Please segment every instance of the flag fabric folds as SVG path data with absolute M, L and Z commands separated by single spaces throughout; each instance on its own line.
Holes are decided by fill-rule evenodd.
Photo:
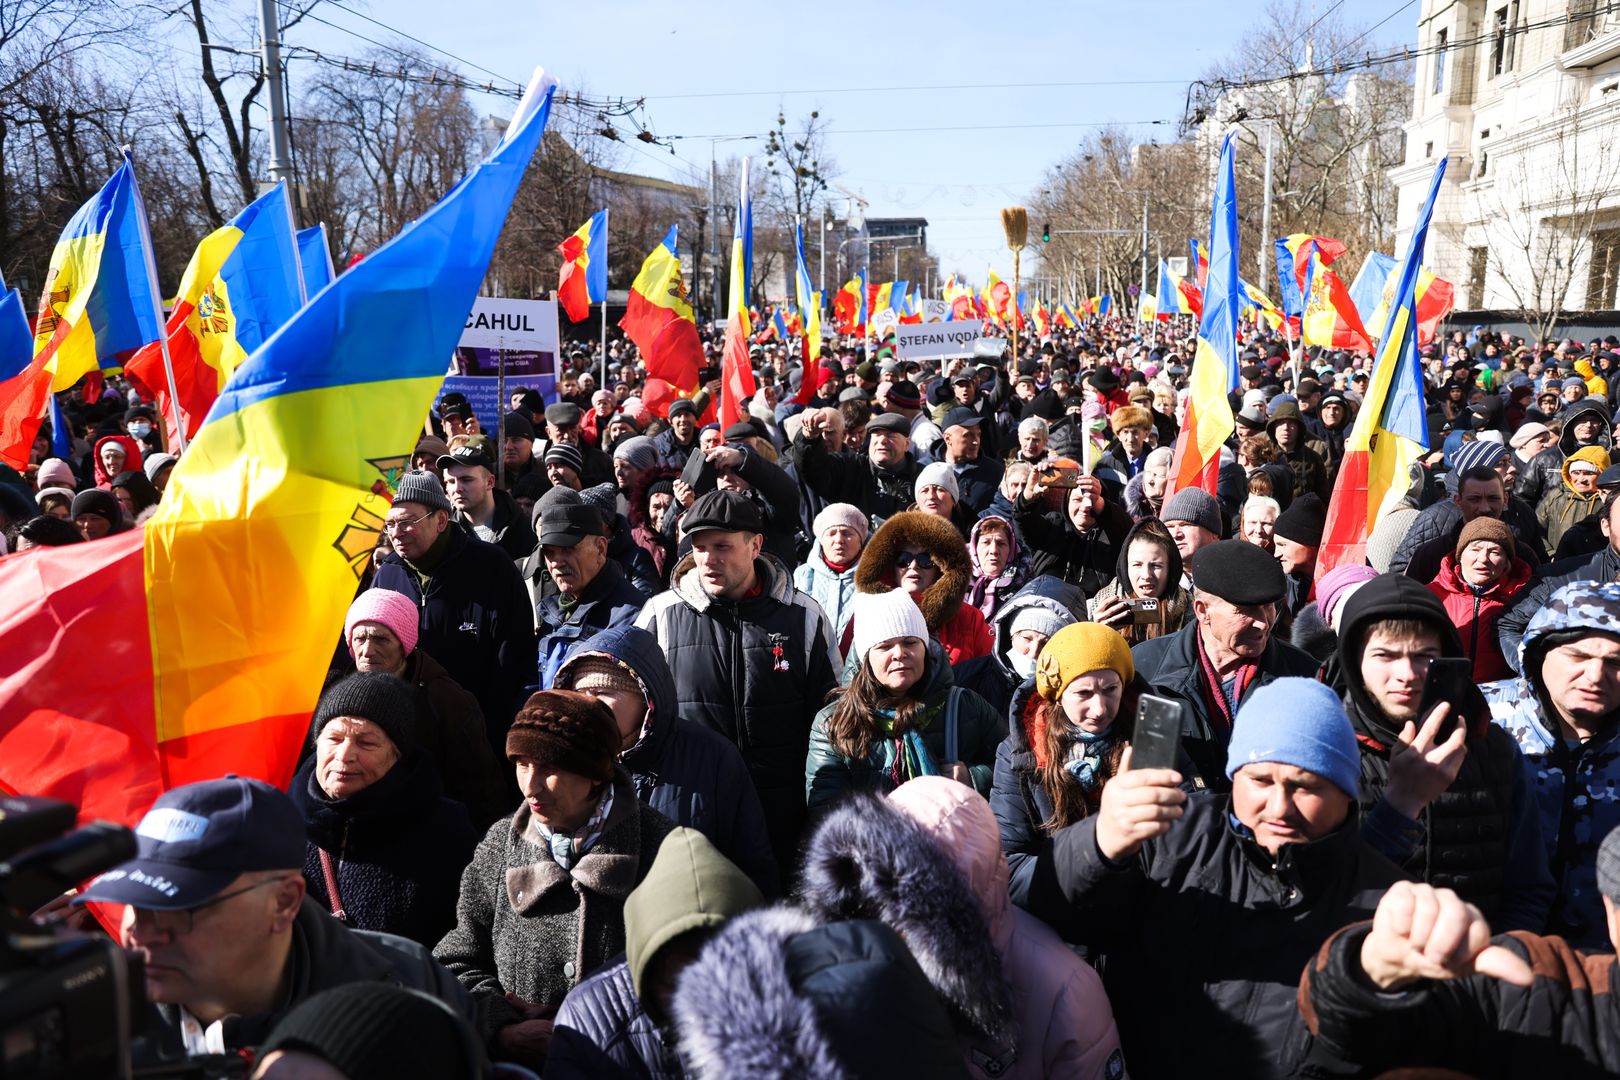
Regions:
M 334 282 L 239 367 L 171 477 L 164 500 L 147 527 L 68 547 L 39 549 L 0 561 L 0 592 L 10 600 L 0 618 L 0 788 L 74 801 L 83 816 L 134 823 L 159 792 L 180 784 L 234 772 L 284 787 L 291 775 L 350 599 L 380 535 L 394 480 L 403 469 L 486 271 L 512 201 L 544 130 L 555 80 L 537 74 L 504 137 L 484 160 L 430 211 Z
M 1443 157 L 1436 167 L 1426 201 L 1421 208 L 1397 272 L 1389 316 L 1380 330 L 1380 345 L 1361 408 L 1345 444 L 1345 452 L 1327 514 L 1316 574 L 1317 579 L 1338 565 L 1364 563 L 1367 540 L 1385 513 L 1397 505 L 1409 486 L 1410 469 L 1429 451 L 1423 371 L 1418 352 L 1417 286 L 1429 223 L 1447 163 Z
M 668 402 L 675 396 L 692 396 L 699 388 L 699 377 L 703 364 L 703 352 L 677 254 L 678 226 L 671 226 L 663 241 L 648 255 L 632 284 L 625 314 L 619 324 L 644 357 L 649 380 L 663 380 L 674 388 L 671 397 L 663 402 L 666 416 Z
M 1387 319 L 1394 283 L 1395 258 L 1377 252 L 1370 252 L 1350 288 L 1350 295 L 1370 336 L 1376 338 Z M 1425 345 L 1432 341 L 1439 326 L 1454 304 L 1454 289 L 1451 283 L 1437 277 L 1425 268 L 1420 268 L 1416 288 L 1416 305 L 1419 346 Z
M 336 277 L 332 259 L 325 224 L 315 226 L 297 231 L 297 241 L 304 281 L 306 299 L 315 295 Z
M 1283 311 L 1287 316 L 1296 317 L 1303 315 L 1310 283 L 1308 265 L 1313 255 L 1322 266 L 1329 265 L 1347 250 L 1343 243 L 1333 239 L 1306 234 L 1292 234 L 1274 241 Z
M 800 389 L 793 400 L 799 405 L 809 405 L 819 382 L 819 358 L 821 354 L 821 294 L 813 290 L 804 252 L 802 224 L 795 228 L 795 288 L 796 300 L 802 320 L 802 365 Z
M 756 387 L 748 349 L 748 340 L 751 333 L 748 299 L 751 274 L 752 231 L 751 224 L 751 193 L 749 181 L 749 160 L 744 157 L 741 169 L 739 203 L 732 248 L 727 321 L 722 352 L 722 373 L 720 421 L 723 430 L 745 418 L 743 402 L 754 394 Z
M 142 208 L 132 162 L 126 153 L 125 160 L 103 188 L 70 219 L 52 253 L 34 329 L 34 352 L 45 354 L 53 391 L 67 390 L 89 373 L 119 371 L 138 348 L 156 339 L 161 330 L 158 304 L 150 278 Z
M 1220 462 L 1220 449 L 1235 428 L 1229 393 L 1237 385 L 1239 353 L 1237 335 L 1241 304 L 1239 280 L 1239 241 L 1234 172 L 1234 141 L 1230 134 L 1223 139 L 1213 203 L 1208 276 L 1189 383 L 1190 389 L 1186 418 L 1178 438 L 1170 476 L 1171 490 L 1199 486 L 1214 495 Z
M 26 472 L 34 441 L 41 427 L 49 403 L 54 406 L 45 354 L 36 355 L 25 304 L 20 291 L 0 291 L 0 461 L 19 472 Z M 60 435 L 62 429 L 53 416 L 53 431 Z
M 171 403 L 161 344 L 148 344 L 129 360 L 125 373 L 145 391 L 144 396 L 156 398 L 173 444 L 177 410 L 187 439 L 196 435 L 209 409 L 237 367 L 296 313 L 303 303 L 299 242 L 293 231 L 287 185 L 282 182 L 253 202 L 229 223 L 202 239 L 186 268 L 165 331 L 179 401 Z
M 1305 345 L 1347 350 L 1369 354 L 1373 353 L 1373 345 L 1350 294 L 1350 290 L 1336 273 L 1324 265 L 1314 255 L 1309 259 L 1308 269 L 1310 285 L 1306 294 L 1301 339 Z
M 557 297 L 569 319 L 575 323 L 588 316 L 590 304 L 605 302 L 607 293 L 607 210 L 603 209 L 595 214 L 558 247 L 564 258 L 560 268 Z

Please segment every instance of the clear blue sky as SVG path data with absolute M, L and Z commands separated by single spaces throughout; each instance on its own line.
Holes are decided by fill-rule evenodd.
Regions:
M 1173 141 L 1188 82 L 1230 51 L 1265 7 L 1264 0 L 1169 0 L 931 3 L 817 5 L 601 0 L 567 3 L 508 0 L 339 0 L 316 9 L 322 20 L 383 41 L 391 36 L 355 11 L 513 80 L 524 80 L 535 65 L 546 65 L 566 87 L 586 87 L 593 96 L 647 97 L 646 115 L 660 136 L 675 136 L 676 161 L 667 150 L 634 143 L 622 167 L 665 177 L 707 166 L 710 155 L 762 154 L 763 140 L 706 136 L 764 135 L 781 106 L 791 119 L 816 108 L 832 123 L 827 148 L 841 171 L 839 182 L 869 199 L 871 216 L 926 216 L 931 247 L 945 268 L 981 278 L 988 265 L 1007 275 L 1011 262 L 1001 238 L 998 209 L 1024 201 L 1093 124 L 1126 124 L 1138 141 Z M 1376 49 L 1414 40 L 1419 4 L 1400 0 L 1338 0 L 1338 13 L 1352 23 L 1369 26 L 1405 6 L 1367 40 Z M 357 56 L 372 46 L 334 27 L 308 22 L 288 32 L 288 43 Z M 479 111 L 508 115 L 509 100 L 477 99 Z M 253 0 L 230 0 L 218 6 L 252 17 Z M 1335 0 L 1304 0 L 1319 15 Z M 462 64 L 464 74 L 483 80 L 488 73 Z M 819 13 L 820 21 L 806 25 L 805 12 Z M 294 63 L 293 79 L 310 67 Z

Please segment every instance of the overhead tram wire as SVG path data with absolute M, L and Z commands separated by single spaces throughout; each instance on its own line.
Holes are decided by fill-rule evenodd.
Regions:
M 444 49 L 359 11 L 337 0 L 325 0 L 329 5 L 407 40 L 411 41 L 445 57 L 521 88 L 521 82 Z

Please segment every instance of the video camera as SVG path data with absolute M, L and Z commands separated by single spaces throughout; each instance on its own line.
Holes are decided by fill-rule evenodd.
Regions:
M 103 934 L 79 932 L 36 919 L 33 913 L 89 879 L 137 855 L 135 835 L 126 827 L 100 821 L 76 830 L 77 809 L 70 804 L 44 798 L 0 796 L 0 1080 L 175 1078 L 209 1079 L 245 1076 L 250 1063 L 235 1054 L 183 1059 L 152 1069 L 131 1070 L 131 1046 L 134 1021 L 145 1009 L 141 962 Z

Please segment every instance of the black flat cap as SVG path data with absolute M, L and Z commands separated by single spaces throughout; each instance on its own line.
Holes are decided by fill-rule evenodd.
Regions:
M 1241 540 L 1218 541 L 1200 549 L 1191 557 L 1191 571 L 1196 588 L 1236 605 L 1247 606 L 1280 602 L 1286 594 L 1286 581 L 1280 565 L 1275 557 L 1257 545 Z
M 746 496 L 733 491 L 715 490 L 698 497 L 681 521 L 681 529 L 685 535 L 712 530 L 763 533 L 762 518 L 758 510 Z

